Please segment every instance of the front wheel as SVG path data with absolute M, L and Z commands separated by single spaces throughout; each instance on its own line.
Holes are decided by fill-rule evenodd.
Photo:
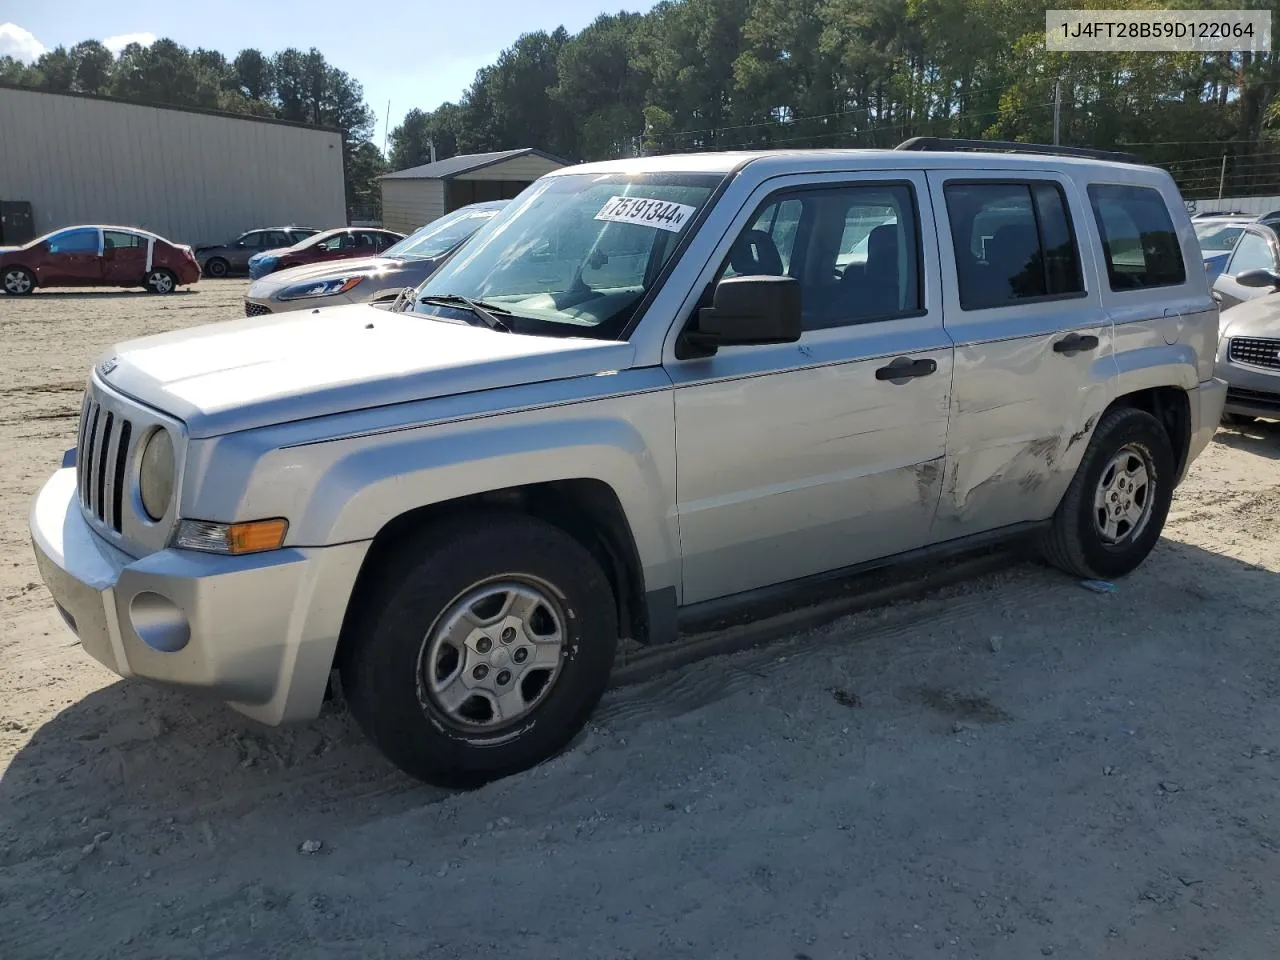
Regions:
M 1172 498 L 1176 459 L 1169 436 L 1160 422 L 1144 411 L 1121 407 L 1106 414 L 1100 422 L 1067 491 L 1054 516 L 1043 547 L 1047 560 L 1064 571 L 1080 577 L 1110 579 L 1123 576 L 1137 568 L 1153 549 L 1163 529 Z
M 23 267 L 11 267 L 4 270 L 3 275 L 0 279 L 0 285 L 6 294 L 13 295 L 28 295 L 34 290 L 36 283 L 34 275 L 27 269 Z
M 583 727 L 607 686 L 616 648 L 618 628 L 611 586 L 595 557 L 576 540 L 544 521 L 517 514 L 494 513 L 441 524 L 389 552 L 371 573 L 373 587 L 353 614 L 339 666 L 343 690 L 355 720 L 379 750 L 409 775 L 440 786 L 471 787 L 530 768 L 561 751 Z
M 207 261 L 203 269 L 204 274 L 212 278 L 225 278 L 229 272 L 229 265 L 227 261 L 219 257 L 214 257 Z
M 169 270 L 157 269 L 150 272 L 145 279 L 145 287 L 154 294 L 170 294 L 177 288 L 177 279 Z

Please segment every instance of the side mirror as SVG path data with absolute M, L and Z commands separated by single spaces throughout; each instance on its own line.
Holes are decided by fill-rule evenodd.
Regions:
M 238 240 L 234 242 L 234 247 L 242 249 L 246 247 L 246 242 Z
M 683 359 L 714 354 L 721 346 L 777 344 L 797 342 L 802 334 L 800 284 L 795 278 L 783 276 L 739 276 L 721 280 L 715 288 L 712 306 L 700 309 L 697 328 L 685 331 L 682 342 L 695 349 L 677 350 L 677 356 Z
M 1242 272 L 1235 277 L 1236 282 L 1244 286 L 1254 288 L 1261 288 L 1265 287 L 1280 288 L 1280 275 L 1273 271 L 1265 269 L 1253 269 Z

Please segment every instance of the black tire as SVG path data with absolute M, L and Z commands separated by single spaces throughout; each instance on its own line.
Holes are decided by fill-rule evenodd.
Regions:
M 225 259 L 218 257 L 212 257 L 205 264 L 203 270 L 204 275 L 213 278 L 225 278 L 229 272 L 229 264 Z
M 172 293 L 177 289 L 178 283 L 177 278 L 171 271 L 161 268 L 155 268 L 145 278 L 144 285 L 148 291 L 154 294 L 163 295 Z
M 30 295 L 34 290 L 37 284 L 36 277 L 29 269 L 19 266 L 6 267 L 0 277 L 0 288 L 6 295 L 21 296 Z
M 1161 535 L 1172 499 L 1175 471 L 1175 456 L 1170 438 L 1161 423 L 1146 412 L 1131 408 L 1118 408 L 1106 413 L 1099 423 L 1073 479 L 1054 516 L 1042 548 L 1047 561 L 1065 572 L 1084 578 L 1114 579 L 1132 572 L 1146 559 Z M 1131 536 L 1116 543 L 1108 542 L 1099 528 L 1094 498 L 1113 461 L 1128 446 L 1144 459 L 1150 486 L 1143 502 L 1148 504 L 1144 520 L 1130 528 Z
M 559 753 L 582 729 L 607 686 L 618 640 L 618 627 L 611 584 L 593 555 L 574 539 L 548 523 L 519 514 L 496 511 L 437 524 L 385 555 L 364 582 L 373 584 L 348 623 L 339 665 L 343 693 L 360 728 L 384 755 L 407 774 L 438 786 L 469 788 L 527 769 Z M 488 579 L 527 576 L 558 603 L 564 630 L 557 674 L 528 712 L 509 723 L 472 729 L 451 715 L 427 692 L 428 678 L 423 662 L 438 623 L 469 590 Z M 472 676 L 459 659 L 454 676 Z
M 1257 418 L 1253 416 L 1233 413 L 1223 413 L 1221 417 L 1221 423 L 1230 426 L 1243 426 L 1255 423 Z

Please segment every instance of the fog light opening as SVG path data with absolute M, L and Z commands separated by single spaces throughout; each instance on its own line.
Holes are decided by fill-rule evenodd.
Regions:
M 129 606 L 130 621 L 137 636 L 146 644 L 156 650 L 168 653 L 176 652 L 184 648 L 190 640 L 190 625 L 182 610 L 170 600 L 154 592 L 143 592 L 134 596 Z

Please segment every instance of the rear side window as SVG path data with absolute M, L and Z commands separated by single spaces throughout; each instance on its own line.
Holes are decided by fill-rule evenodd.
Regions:
M 1156 189 L 1122 185 L 1094 184 L 1087 189 L 1101 236 L 1111 290 L 1120 291 L 1179 285 L 1186 281 L 1186 273 L 1183 258 L 1174 227 L 1162 195 Z
M 1077 296 L 1084 293 L 1078 250 L 1064 196 L 1055 182 L 983 183 L 949 183 L 944 192 L 954 247 L 961 308 L 971 310 L 1005 306 L 1028 300 Z

